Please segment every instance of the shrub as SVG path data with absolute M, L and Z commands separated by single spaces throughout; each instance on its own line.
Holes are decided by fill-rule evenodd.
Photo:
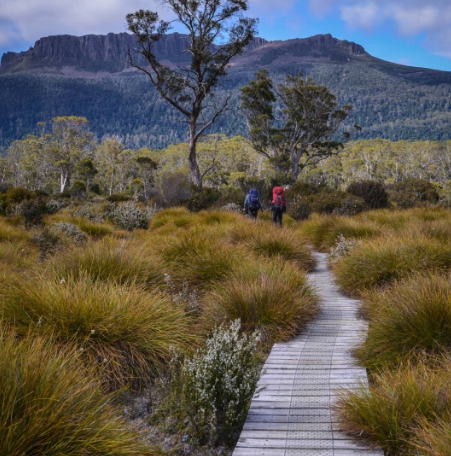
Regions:
M 148 216 L 145 211 L 132 202 L 128 202 L 117 205 L 109 214 L 108 217 L 111 222 L 116 226 L 122 229 L 129 231 L 136 229 L 147 229 L 149 224 L 149 220 Z
M 58 234 L 62 235 L 73 240 L 74 242 L 79 244 L 85 242 L 87 238 L 86 234 L 82 231 L 75 225 L 71 223 L 55 223 L 51 228 L 51 230 Z
M 77 207 L 71 214 L 72 216 L 77 217 L 81 217 L 86 219 L 92 222 L 102 222 L 104 218 L 102 212 L 103 212 L 100 206 L 92 204 L 82 204 Z
M 55 214 L 61 210 L 62 208 L 66 207 L 66 203 L 63 201 L 55 199 L 51 199 L 46 202 L 46 213 L 49 214 Z
M 438 202 L 439 198 L 439 194 L 433 184 L 426 180 L 413 178 L 409 178 L 394 184 L 389 194 L 390 202 L 401 208 L 408 208 L 426 204 L 434 204 Z
M 382 366 L 395 367 L 407 361 L 414 362 L 425 357 L 447 352 L 451 347 L 451 289 L 450 275 L 425 274 L 415 274 L 400 282 L 396 282 L 389 288 L 368 294 L 365 298 L 365 306 L 370 308 L 371 322 L 365 342 L 356 351 L 357 356 L 366 367 L 378 367 Z
M 36 231 L 31 235 L 30 241 L 35 245 L 36 245 L 39 251 L 41 260 L 42 260 L 55 253 L 57 246 L 61 239 L 57 234 L 51 231 L 48 227 L 45 227 L 41 230 Z
M 225 321 L 240 319 L 243 329 L 248 332 L 257 330 L 261 333 L 264 344 L 269 348 L 276 342 L 287 341 L 296 336 L 315 315 L 318 309 L 317 304 L 317 297 L 307 283 L 305 275 L 296 268 L 280 260 L 266 260 L 254 259 L 241 264 L 233 273 L 230 278 L 214 285 L 211 291 L 207 293 L 204 299 L 204 319 L 207 326 L 213 322 L 221 323 Z
M 345 238 L 341 233 L 337 239 L 336 245 L 330 249 L 330 253 L 329 260 L 331 264 L 334 264 L 343 257 L 348 255 L 352 249 L 358 245 L 361 245 L 362 241 L 354 238 Z
M 187 202 L 187 206 L 190 211 L 196 212 L 207 209 L 215 204 L 219 199 L 221 195 L 219 190 L 213 188 L 203 187 L 202 189 L 192 186 L 191 189 L 189 198 Z
M 76 196 L 81 196 L 86 195 L 86 186 L 84 182 L 79 180 L 75 180 L 70 190 L 71 195 Z
M 418 365 L 414 368 L 407 366 L 391 373 L 385 371 L 374 376 L 372 384 L 368 388 L 362 385 L 357 391 L 351 390 L 344 392 L 337 403 L 336 410 L 341 429 L 348 434 L 383 449 L 385 455 L 389 456 L 417 454 L 413 445 L 414 437 L 418 432 L 418 427 L 422 420 L 432 423 L 437 417 L 449 415 L 451 411 L 449 373 L 445 368 L 433 372 L 423 365 Z
M 368 208 L 372 209 L 376 209 L 388 207 L 388 195 L 383 184 L 377 181 L 369 180 L 364 181 L 356 182 L 349 185 L 346 191 L 351 194 L 355 196 L 363 198 Z
M 111 194 L 113 195 L 109 195 L 106 199 L 107 201 L 115 203 L 122 202 L 130 201 L 130 197 L 126 195 L 122 194 Z
M 81 367 L 76 353 L 53 345 L 49 340 L 38 337 L 17 340 L 14 335 L 3 330 L 0 336 L 0 424 L 0 454 L 11 456 L 34 455 L 59 456 L 63 454 L 69 456 L 78 456 L 82 454 L 113 454 L 119 456 L 135 456 L 156 454 L 142 445 L 134 434 L 130 432 L 111 405 L 111 397 L 104 395 L 92 371 Z
M 249 336 L 239 336 L 240 322 L 237 320 L 231 324 L 229 329 L 225 327 L 220 327 L 214 330 L 212 336 L 207 340 L 205 348 L 198 350 L 192 358 L 186 358 L 181 368 L 182 390 L 182 401 L 187 412 L 193 433 L 200 443 L 225 444 L 232 447 L 236 442 L 247 415 L 248 410 L 260 373 L 260 367 L 256 353 L 259 337 L 257 331 Z
M 192 322 L 181 309 L 176 308 L 165 295 L 150 293 L 141 287 L 132 284 L 117 285 L 112 282 L 94 282 L 88 276 L 80 274 L 78 278 L 67 278 L 40 276 L 33 280 L 21 281 L 14 283 L 1 283 L 0 287 L 3 297 L 3 318 L 12 323 L 20 334 L 31 333 L 50 336 L 56 341 L 66 346 L 74 344 L 82 354 L 87 366 L 96 366 L 107 389 L 112 390 L 128 385 L 138 389 L 148 384 L 159 368 L 169 362 L 172 347 L 187 349 L 197 338 Z
M 24 201 L 21 205 L 20 212 L 23 218 L 24 224 L 27 230 L 33 226 L 42 225 L 43 216 L 47 213 L 47 207 L 45 201 L 38 199 Z

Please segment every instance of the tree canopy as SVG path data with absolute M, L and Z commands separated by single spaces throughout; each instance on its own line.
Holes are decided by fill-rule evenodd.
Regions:
M 155 52 L 155 44 L 163 38 L 170 28 L 170 23 L 160 20 L 157 12 L 140 10 L 126 16 L 129 30 L 137 37 L 138 52 L 150 66 L 145 67 L 137 62 L 129 51 L 129 63 L 134 67 L 146 73 L 151 83 L 157 90 L 161 97 L 184 116 L 188 124 L 189 136 L 189 162 L 192 182 L 198 187 L 202 187 L 202 175 L 199 169 L 196 152 L 196 144 L 201 136 L 228 107 L 230 96 L 220 99 L 214 97 L 214 89 L 221 77 L 226 75 L 227 67 L 233 57 L 242 53 L 254 37 L 257 19 L 238 17 L 248 8 L 248 0 L 163 0 L 162 4 L 169 7 L 175 14 L 176 20 L 187 30 L 187 51 L 191 57 L 190 65 L 171 68 L 158 61 Z
M 255 150 L 271 160 L 277 171 L 291 174 L 291 180 L 296 180 L 300 172 L 307 166 L 338 152 L 343 146 L 343 142 L 332 139 L 338 131 L 352 108 L 350 104 L 339 108 L 334 94 L 324 85 L 317 85 L 312 78 L 304 78 L 302 74 L 295 76 L 287 75 L 285 81 L 275 88 L 267 70 L 261 69 L 250 83 L 241 89 L 241 97 L 242 109 L 247 120 L 250 140 Z M 343 130 L 343 138 L 348 140 L 350 133 Z

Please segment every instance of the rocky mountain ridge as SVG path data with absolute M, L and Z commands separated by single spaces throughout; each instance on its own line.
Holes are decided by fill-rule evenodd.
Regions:
M 63 67 L 74 67 L 78 70 L 95 72 L 102 71 L 116 73 L 128 70 L 127 55 L 129 49 L 136 60 L 138 58 L 134 50 L 137 46 L 135 37 L 127 33 L 111 34 L 104 35 L 87 35 L 79 37 L 68 35 L 51 36 L 39 39 L 29 50 L 17 53 L 9 51 L 2 56 L 0 69 L 0 73 L 11 73 L 23 71 L 36 71 L 53 69 L 57 70 Z M 255 38 L 243 54 L 234 59 L 232 67 L 244 67 L 253 66 L 256 61 L 264 60 L 268 65 L 276 65 L 285 62 L 292 62 L 300 59 L 319 58 L 342 61 L 359 56 L 368 56 L 363 47 L 355 43 L 337 39 L 328 34 L 299 39 L 295 39 L 284 41 L 267 41 L 262 38 Z M 189 62 L 190 57 L 186 50 L 188 36 L 177 33 L 173 33 L 166 36 L 155 45 L 155 52 L 158 60 L 171 64 L 185 64 Z

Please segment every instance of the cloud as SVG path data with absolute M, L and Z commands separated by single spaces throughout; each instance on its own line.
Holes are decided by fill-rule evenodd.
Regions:
M 432 52 L 451 57 L 451 4 L 449 0 L 401 0 L 309 0 L 309 6 L 312 14 L 339 14 L 341 19 L 350 30 L 360 29 L 370 33 L 380 30 L 387 25 L 393 25 L 400 36 L 407 37 L 422 37 L 424 45 Z
M 0 11 L 0 46 L 4 47 L 15 42 L 33 42 L 44 36 L 62 34 L 83 35 L 92 33 L 103 34 L 111 32 L 126 32 L 126 25 L 125 18 L 126 14 L 141 9 L 150 9 L 159 11 L 164 18 L 169 17 L 168 11 L 164 11 L 156 0 L 56 0 L 2 0 L 2 7 Z

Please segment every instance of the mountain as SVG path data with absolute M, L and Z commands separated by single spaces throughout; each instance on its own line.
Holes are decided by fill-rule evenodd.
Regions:
M 13 140 L 37 131 L 36 122 L 46 121 L 60 115 L 75 115 L 87 117 L 93 130 L 99 138 L 105 135 L 117 134 L 124 137 L 130 147 L 148 146 L 158 148 L 186 140 L 186 125 L 179 122 L 179 117 L 154 91 L 145 75 L 129 67 L 126 62 L 128 49 L 133 53 L 136 43 L 134 36 L 124 33 L 110 35 L 90 35 L 79 37 L 64 35 L 41 38 L 27 51 L 17 53 L 9 52 L 3 55 L 0 68 L 0 146 L 6 147 Z M 282 81 L 286 74 L 303 73 L 328 86 L 337 97 L 340 104 L 351 103 L 354 107 L 347 121 L 349 125 L 357 123 L 364 128 L 354 139 L 379 137 L 393 140 L 406 139 L 420 139 L 443 140 L 451 139 L 451 72 L 404 66 L 377 59 L 369 54 L 358 44 L 337 39 L 328 34 L 284 41 L 267 41 L 259 37 L 251 43 L 243 54 L 232 60 L 228 75 L 221 83 L 216 96 L 232 95 L 232 109 L 213 126 L 210 132 L 220 131 L 229 135 L 245 135 L 245 124 L 239 109 L 239 89 L 248 82 L 259 68 L 266 67 L 277 81 Z M 189 55 L 186 51 L 187 36 L 174 32 L 156 44 L 156 57 L 170 67 L 189 64 Z

